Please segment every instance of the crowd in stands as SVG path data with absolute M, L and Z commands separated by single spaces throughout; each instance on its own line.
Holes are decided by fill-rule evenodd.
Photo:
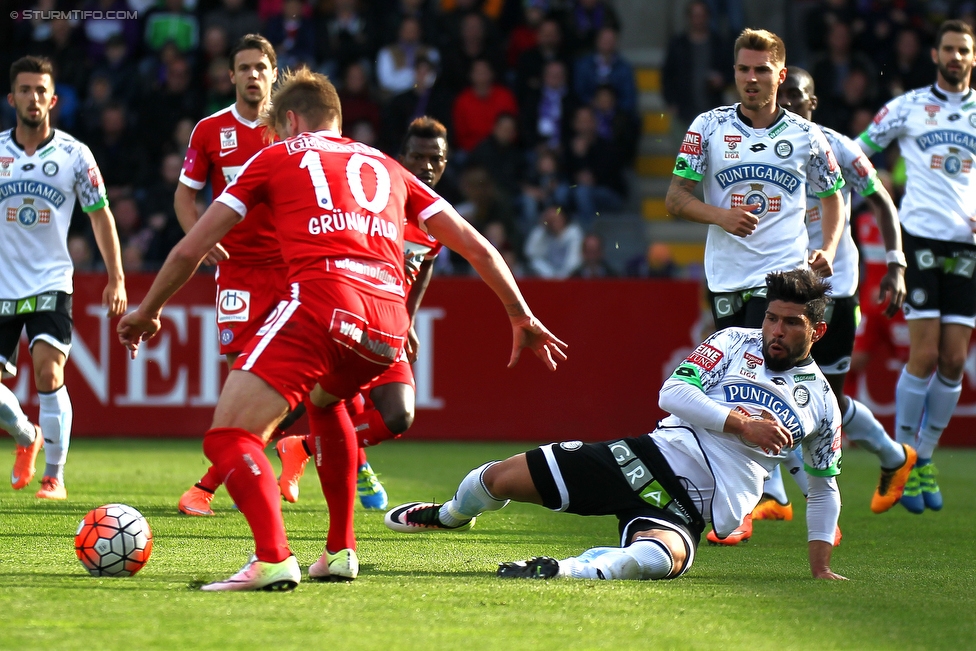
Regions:
M 5 66 L 24 54 L 47 55 L 54 63 L 58 101 L 53 123 L 88 144 L 101 168 L 122 241 L 126 271 L 157 269 L 182 233 L 173 210 L 173 198 L 189 136 L 196 121 L 235 102 L 227 52 L 242 35 L 258 31 L 275 44 L 280 68 L 306 66 L 329 75 L 339 89 L 344 111 L 343 134 L 396 154 L 409 121 L 427 113 L 447 125 L 451 139 L 449 172 L 437 189 L 503 253 L 518 274 L 556 277 L 602 274 L 592 262 L 594 239 L 586 237 L 596 214 L 622 210 L 628 191 L 625 170 L 633 166 L 639 132 L 634 70 L 618 50 L 620 20 L 609 0 L 14 0 L 5 4 L 20 17 L 0 23 L 0 62 Z M 70 242 L 79 271 L 99 265 L 86 219 L 74 219 Z M 440 273 L 469 273 L 459 260 L 441 255 Z M 0 107 L 0 127 L 15 125 L 12 108 Z

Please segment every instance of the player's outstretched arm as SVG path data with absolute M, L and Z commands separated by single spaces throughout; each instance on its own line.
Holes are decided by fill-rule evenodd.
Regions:
M 819 579 L 844 580 L 847 578 L 833 572 L 830 568 L 830 563 L 838 517 L 841 509 L 840 495 L 835 476 L 823 477 L 811 474 L 808 478 L 809 484 L 809 492 L 807 506 L 808 548 L 810 565 L 812 576 Z
M 750 205 L 726 209 L 708 205 L 693 195 L 698 181 L 673 175 L 665 200 L 666 208 L 670 214 L 693 222 L 716 225 L 731 234 L 740 237 L 746 237 L 754 231 L 759 220 L 751 211 L 756 209 L 758 205 Z
M 107 205 L 88 213 L 98 248 L 105 264 L 108 276 L 108 281 L 102 296 L 102 305 L 107 308 L 109 317 L 115 317 L 124 313 L 127 307 L 127 297 L 124 281 L 124 274 L 121 259 L 121 249 L 114 217 Z
M 425 294 L 428 285 L 433 274 L 434 258 L 427 258 L 420 266 L 417 277 L 411 287 L 406 299 L 406 307 L 411 320 L 411 324 L 408 333 L 406 348 L 408 360 L 411 364 L 416 362 L 419 352 L 419 339 L 414 328 L 414 319 Z
M 145 298 L 136 310 L 124 316 L 117 327 L 120 342 L 128 348 L 134 358 L 141 342 L 150 339 L 160 328 L 160 316 L 163 306 L 188 280 L 211 249 L 241 218 L 239 214 L 223 203 L 215 202 L 207 210 L 198 222 L 182 240 L 171 250 Z
M 888 303 L 885 313 L 891 319 L 901 307 L 906 297 L 907 292 L 904 277 L 906 267 L 900 233 L 900 224 L 896 208 L 888 192 L 880 182 L 876 180 L 876 191 L 864 197 L 871 207 L 880 230 L 888 257 L 897 260 L 888 262 L 888 269 L 879 286 L 878 302 L 882 303 L 887 299 Z
M 821 275 L 827 277 L 833 275 L 833 261 L 845 226 L 844 213 L 844 202 L 842 193 L 838 190 L 827 196 L 821 198 L 823 243 L 822 248 L 814 251 L 810 255 L 809 262 L 812 270 Z
M 183 232 L 188 233 L 198 220 L 198 216 L 196 203 L 197 191 L 180 181 L 174 194 L 174 210 Z M 229 259 L 229 253 L 218 243 L 208 253 L 204 261 L 207 265 L 213 266 L 222 261 Z
M 433 215 L 426 220 L 425 225 L 429 233 L 449 248 L 457 252 L 467 260 L 503 303 L 511 321 L 513 330 L 513 348 L 508 367 L 516 365 L 523 348 L 528 348 L 551 370 L 556 370 L 559 361 L 567 359 L 565 350 L 568 346 L 552 334 L 533 316 L 520 291 L 506 263 L 497 250 L 449 205 L 446 209 Z

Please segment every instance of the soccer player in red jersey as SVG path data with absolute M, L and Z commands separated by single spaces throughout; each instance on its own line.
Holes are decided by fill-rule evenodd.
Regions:
M 402 261 L 404 222 L 414 218 L 446 246 L 464 255 L 506 307 L 513 330 L 512 366 L 527 347 L 551 369 L 566 358 L 565 344 L 552 335 L 531 313 L 502 257 L 448 203 L 380 151 L 340 136 L 341 108 L 335 89 L 326 77 L 301 69 L 288 74 L 273 95 L 267 120 L 285 141 L 267 147 L 248 161 L 235 179 L 170 254 L 140 306 L 119 321 L 119 340 L 135 355 L 141 343 L 159 331 L 161 308 L 194 272 L 214 246 L 258 203 L 267 203 L 272 210 L 284 260 L 288 261 L 290 290 L 238 358 L 222 390 L 211 429 L 204 436 L 204 451 L 250 526 L 255 542 L 254 556 L 231 578 L 202 586 L 207 591 L 292 589 L 301 580 L 300 568 L 288 545 L 273 468 L 262 450 L 280 419 L 310 393 L 312 425 L 338 427 L 353 437 L 351 421 L 341 401 L 354 395 L 400 355 L 408 329 Z
M 362 391 L 366 409 L 355 409 L 351 415 L 357 434 L 358 447 L 357 480 L 360 500 L 366 509 L 384 509 L 387 505 L 386 493 L 367 462 L 364 448 L 400 436 L 413 424 L 415 404 L 415 386 L 411 365 L 417 358 L 419 342 L 411 324 L 404 356 Z M 411 123 L 405 135 L 398 160 L 405 168 L 430 187 L 435 187 L 444 173 L 448 158 L 447 131 L 441 123 L 429 117 L 420 117 Z M 404 232 L 406 281 L 410 288 L 407 297 L 407 308 L 412 323 L 432 275 L 434 259 L 443 246 L 415 224 L 408 223 Z M 276 447 L 282 462 L 282 473 L 278 481 L 283 497 L 290 502 L 297 501 L 299 491 L 298 484 L 311 451 L 303 435 L 280 439 Z
M 214 197 L 219 196 L 249 159 L 268 144 L 269 131 L 258 121 L 270 98 L 272 85 L 277 78 L 276 55 L 273 46 L 262 35 L 248 34 L 241 38 L 230 54 L 230 77 L 236 88 L 236 100 L 234 104 L 200 121 L 193 130 L 174 200 L 175 211 L 183 229 L 188 232 L 198 219 L 196 201 L 198 192 L 210 181 Z M 261 204 L 253 207 L 247 219 L 229 231 L 207 256 L 207 264 L 217 264 L 216 318 L 221 351 L 231 368 L 246 344 L 263 323 L 286 287 L 287 266 L 282 258 L 268 206 Z M 182 495 L 178 508 L 181 513 L 192 516 L 212 516 L 211 499 L 222 481 L 211 466 L 201 480 Z

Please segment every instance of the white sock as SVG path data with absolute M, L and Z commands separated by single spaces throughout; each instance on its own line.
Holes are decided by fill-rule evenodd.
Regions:
M 578 556 L 559 561 L 559 576 L 578 579 L 621 580 L 662 579 L 667 577 L 673 569 L 673 561 L 670 551 L 664 543 L 655 539 L 641 539 L 624 548 L 604 547 L 591 549 Z
M 924 419 L 919 433 L 918 458 L 931 459 L 943 431 L 948 424 L 960 397 L 961 391 L 962 378 L 955 381 L 947 379 L 936 371 L 935 377 L 929 386 L 927 396 L 927 406 Z
M 847 411 L 843 417 L 843 428 L 848 437 L 862 448 L 871 452 L 879 458 L 881 467 L 887 469 L 899 468 L 905 461 L 905 455 L 904 448 L 888 436 L 883 427 L 866 406 L 849 397 Z
M 798 486 L 805 498 L 809 493 L 809 489 L 807 475 L 804 469 L 802 455 L 799 448 L 789 454 L 787 458 L 783 463 L 786 468 Z
M 784 505 L 789 503 L 789 499 L 786 494 L 781 473 L 780 468 L 778 464 L 770 474 L 768 479 L 764 482 L 763 494 L 773 498 L 779 503 Z
M 70 437 L 73 413 L 71 402 L 66 388 L 63 384 L 59 389 L 50 393 L 39 393 L 40 410 L 39 415 L 39 422 L 44 438 L 45 443 L 44 447 L 46 464 L 44 475 L 54 477 L 63 482 L 63 470 L 70 442 Z
M 895 427 L 895 438 L 897 442 L 913 446 L 916 445 L 916 439 L 926 402 L 926 396 L 931 378 L 920 378 L 907 373 L 907 367 L 902 369 L 897 383 L 895 395 L 896 404 Z
M 485 471 L 498 461 L 491 461 L 471 471 L 461 482 L 454 497 L 442 505 L 439 512 L 439 520 L 445 525 L 451 527 L 458 526 L 485 511 L 499 510 L 508 504 L 508 500 L 499 500 L 490 494 L 485 487 L 482 478 Z
M 36 436 L 36 430 L 24 413 L 18 400 L 11 390 L 4 385 L 0 383 L 0 428 L 10 433 L 18 445 L 25 447 L 32 444 Z

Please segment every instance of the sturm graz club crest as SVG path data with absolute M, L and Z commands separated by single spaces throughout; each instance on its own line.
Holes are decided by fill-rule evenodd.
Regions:
M 50 222 L 50 210 L 44 209 L 38 209 L 34 204 L 34 198 L 25 198 L 24 202 L 21 206 L 14 208 L 12 207 L 7 209 L 6 220 L 9 222 L 16 222 L 21 226 L 27 228 L 32 228 L 39 224 L 45 224 Z
M 772 197 L 763 192 L 764 184 L 756 183 L 751 183 L 749 191 L 744 194 L 732 194 L 731 203 L 732 208 L 750 205 L 758 206 L 750 212 L 758 217 L 762 217 L 769 213 L 775 213 L 781 211 L 782 199 L 781 195 L 777 195 Z

